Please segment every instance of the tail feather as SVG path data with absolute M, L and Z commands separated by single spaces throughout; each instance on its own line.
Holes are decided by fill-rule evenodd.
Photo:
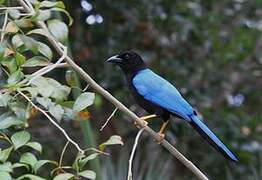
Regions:
M 191 118 L 190 124 L 197 130 L 199 134 L 203 137 L 216 149 L 220 152 L 227 158 L 228 158 L 233 161 L 238 161 L 237 157 L 224 145 L 210 129 L 195 115 L 194 114 Z

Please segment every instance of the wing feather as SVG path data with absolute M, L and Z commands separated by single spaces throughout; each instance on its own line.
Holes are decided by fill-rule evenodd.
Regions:
M 139 94 L 152 103 L 156 104 L 165 109 L 184 118 L 184 119 L 189 121 L 191 120 L 189 116 L 193 114 L 193 109 L 186 101 L 181 95 L 175 87 L 170 83 L 152 71 L 148 69 L 146 69 L 138 72 L 132 81 L 133 84 Z

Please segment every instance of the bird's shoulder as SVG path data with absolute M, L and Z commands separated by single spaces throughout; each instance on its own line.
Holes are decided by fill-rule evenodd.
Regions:
M 137 92 L 141 95 L 146 99 L 166 109 L 171 112 L 179 115 L 185 119 L 189 119 L 188 116 L 189 115 L 193 113 L 193 109 L 187 101 L 185 100 L 174 86 L 166 80 L 149 69 L 147 69 L 139 72 L 134 76 L 132 82 Z
M 145 69 L 138 72 L 137 73 L 133 78 L 132 81 L 133 85 L 138 89 L 139 89 L 140 93 L 145 94 L 151 92 L 158 93 L 162 92 L 175 94 L 179 96 L 180 96 L 180 94 L 176 88 L 169 82 L 160 76 L 149 69 Z

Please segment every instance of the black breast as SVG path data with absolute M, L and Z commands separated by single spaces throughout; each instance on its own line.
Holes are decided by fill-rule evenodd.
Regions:
M 169 119 L 170 115 L 170 113 L 166 110 L 159 106 L 155 104 L 154 104 L 147 100 L 142 96 L 138 93 L 132 82 L 133 79 L 136 74 L 135 73 L 131 75 L 126 75 L 126 79 L 130 90 L 132 95 L 134 98 L 137 104 L 147 111 L 147 112 L 151 114 L 155 114 L 162 117 L 164 121 L 167 121 Z

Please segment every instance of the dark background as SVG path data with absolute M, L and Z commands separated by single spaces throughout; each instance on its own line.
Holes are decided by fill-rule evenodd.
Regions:
M 253 179 L 257 180 L 262 178 L 262 143 L 261 139 L 262 131 L 261 97 L 262 87 L 261 75 L 262 53 L 262 39 L 261 35 L 262 27 L 262 0 L 209 1 L 139 0 L 126 1 L 118 0 L 110 0 L 92 1 L 88 0 L 78 1 L 66 0 L 65 5 L 74 19 L 74 23 L 70 28 L 69 44 L 72 56 L 76 62 L 84 68 L 95 80 L 136 113 L 141 116 L 147 114 L 137 106 L 129 95 L 120 70 L 104 62 L 108 57 L 127 49 L 132 49 L 140 53 L 143 58 L 153 70 L 175 84 L 185 98 L 199 111 L 206 123 L 239 158 L 239 163 L 233 163 L 225 159 L 211 147 L 184 121 L 177 119 L 173 121 L 166 135 L 167 139 L 207 175 L 212 179 L 237 179 L 246 180 Z M 95 144 L 99 144 L 113 134 L 119 134 L 126 145 L 109 148 L 110 157 L 100 157 L 100 163 L 96 164 L 96 171 L 102 179 L 122 180 L 126 178 L 128 164 L 128 160 L 137 130 L 122 113 L 118 112 L 105 129 L 101 133 L 99 129 L 114 109 L 113 105 L 97 94 L 95 105 L 90 109 L 91 117 L 85 126 L 91 125 L 92 132 L 86 133 L 87 129 L 81 127 L 85 135 L 81 135 L 79 122 L 67 122 L 63 124 L 75 139 L 79 142 L 85 141 L 90 134 Z M 138 180 L 181 179 L 195 179 L 191 172 L 165 150 L 144 133 L 137 150 L 134 167 L 134 179 Z M 63 136 L 54 128 L 45 127 L 44 121 L 40 131 L 35 129 L 45 148 L 45 153 L 47 157 L 57 156 L 64 144 Z M 151 127 L 157 131 L 161 123 L 160 119 L 150 123 Z M 70 162 L 72 157 L 67 153 L 66 159 Z M 62 73 L 58 72 L 55 76 L 59 78 Z M 82 81 L 83 88 L 87 85 Z M 45 136 L 48 130 L 50 136 Z

